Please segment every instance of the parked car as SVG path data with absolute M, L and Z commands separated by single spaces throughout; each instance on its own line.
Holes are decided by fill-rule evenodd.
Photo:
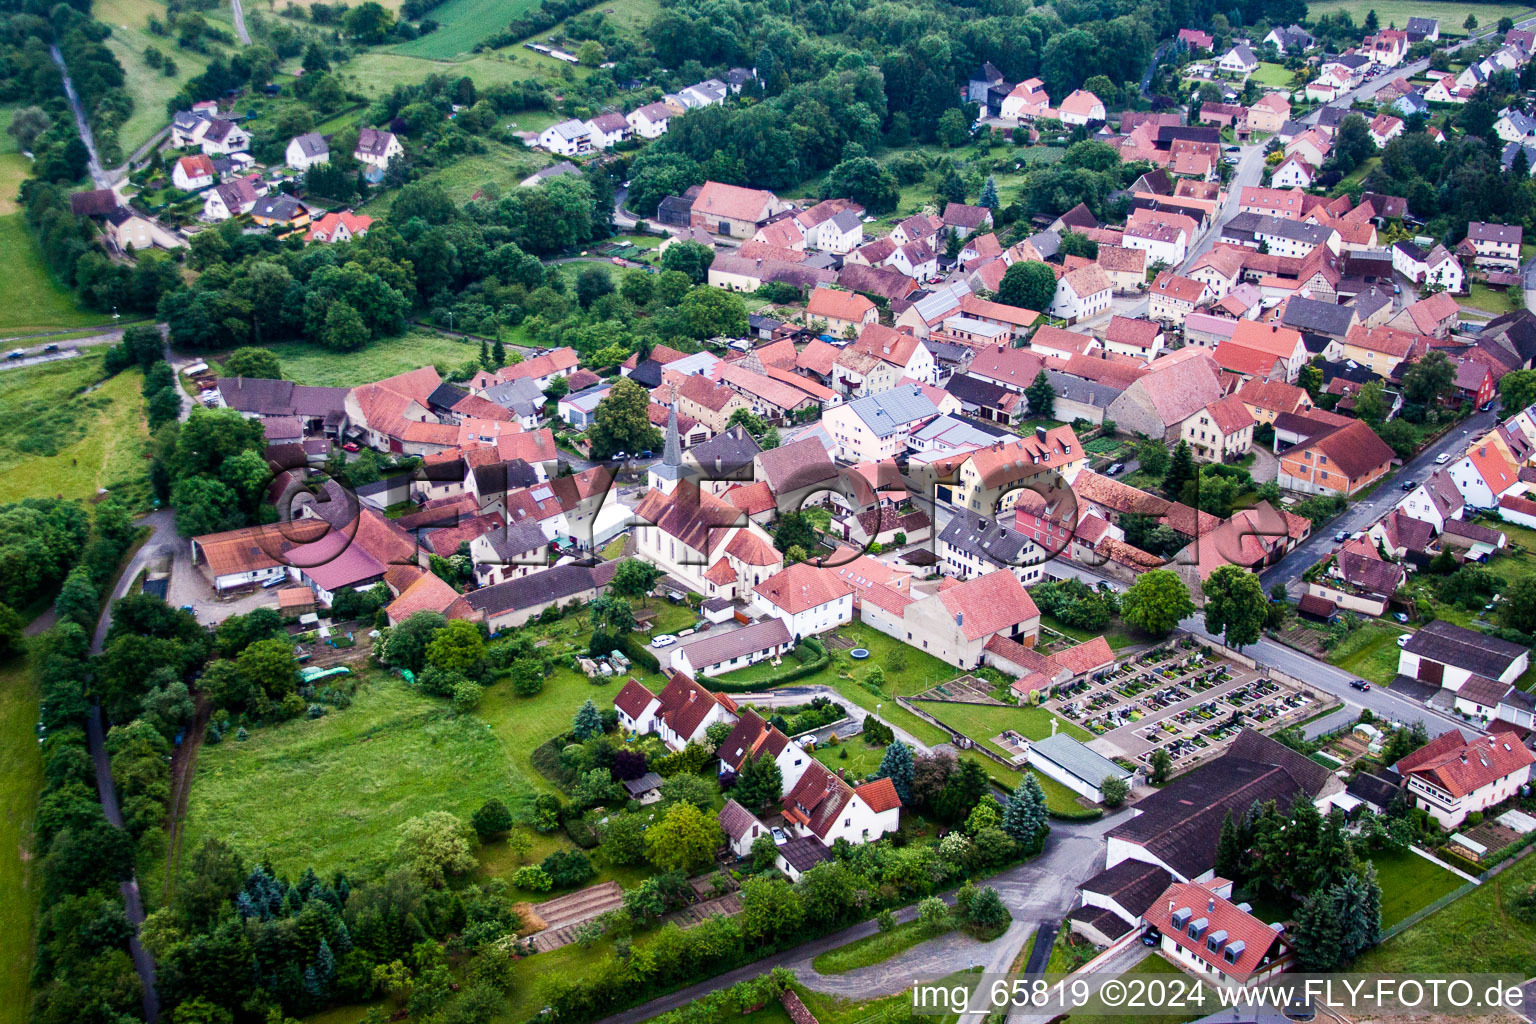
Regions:
M 1401 483 L 1401 489 L 1406 492 L 1411 491 L 1417 486 L 1416 480 L 1406 479 Z
M 24 358 L 26 353 L 22 348 L 9 351 L 6 356 L 7 360 L 18 360 Z
M 1492 411 L 1495 405 L 1495 400 L 1490 400 L 1481 407 L 1482 412 L 1488 412 Z
M 1118 474 L 1123 471 L 1125 465 L 1121 462 L 1115 462 L 1108 467 L 1106 471 L 1106 475 L 1113 476 Z
M 43 353 L 57 353 L 61 347 L 57 344 L 48 344 L 43 349 Z
M 1334 538 L 1336 542 L 1344 542 L 1347 538 L 1348 534 L 1344 531 L 1340 531 L 1336 533 Z
M 1405 647 L 1411 638 L 1411 634 L 1404 633 L 1399 636 L 1396 642 L 1398 647 L 1401 648 Z
M 1449 462 L 1451 458 L 1450 454 L 1446 453 L 1440 453 L 1434 461 L 1438 465 L 1443 465 Z
M 1370 691 L 1370 684 L 1366 681 L 1359 679 L 1353 679 L 1350 683 L 1351 687 L 1357 690 L 1364 691 Z
M 355 453 L 360 451 L 360 445 L 355 442 L 348 442 L 342 445 L 344 451 L 351 453 Z
M 673 645 L 678 641 L 675 636 L 668 634 L 661 634 L 652 638 L 650 642 L 650 646 L 655 649 L 660 649 Z

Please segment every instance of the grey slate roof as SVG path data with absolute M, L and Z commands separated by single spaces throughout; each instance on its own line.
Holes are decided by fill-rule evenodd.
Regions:
M 576 595 L 597 585 L 595 570 L 591 567 L 568 564 L 520 577 L 466 594 L 463 598 L 473 609 L 484 612 L 489 616 L 544 605 Z
M 1175 879 L 1164 867 L 1132 859 L 1123 861 L 1091 878 L 1080 886 L 1081 891 L 1109 897 L 1127 911 L 1139 916 L 1161 895 Z
M 730 661 L 790 641 L 791 636 L 783 620 L 778 618 L 768 618 L 741 628 L 722 632 L 713 631 L 696 638 L 691 638 L 674 649 L 679 653 L 687 653 L 690 664 L 697 672 L 708 666 Z
M 1096 787 L 1106 778 L 1111 776 L 1129 780 L 1134 773 L 1097 753 L 1081 742 L 1063 732 L 1031 742 L 1030 753 L 1041 755 L 1088 784 Z
M 690 454 L 711 479 L 735 479 L 734 473 L 745 472 L 746 479 L 751 480 L 753 460 L 763 450 L 742 426 L 738 424 L 691 448 Z
M 306 157 L 313 157 L 328 154 L 328 145 L 324 137 L 319 132 L 311 132 L 295 136 L 292 141 L 297 143 Z
M 877 437 L 888 437 L 907 424 L 918 420 L 937 415 L 938 410 L 916 385 L 907 385 L 881 393 L 860 398 L 847 405 Z
M 1299 296 L 1288 299 L 1282 321 L 1282 325 L 1301 331 L 1306 331 L 1343 338 L 1348 332 L 1354 313 L 1353 308 Z
M 1464 669 L 1475 674 L 1496 679 L 1509 669 L 1527 650 L 1520 645 L 1439 620 L 1434 620 L 1415 632 L 1402 650 L 1439 663 Z
M 1003 568 L 1020 563 L 1020 555 L 1033 544 L 1029 538 L 1005 525 L 963 509 L 958 509 L 940 535 L 942 542 L 986 563 L 991 562 Z

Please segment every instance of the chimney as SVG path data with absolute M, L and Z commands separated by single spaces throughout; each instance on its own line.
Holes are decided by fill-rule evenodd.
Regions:
M 1045 427 L 1037 425 L 1035 429 L 1036 438 L 1043 443 L 1047 438 L 1047 431 Z
M 1214 895 L 1208 899 L 1208 913 L 1213 913 L 1215 908 L 1215 900 Z

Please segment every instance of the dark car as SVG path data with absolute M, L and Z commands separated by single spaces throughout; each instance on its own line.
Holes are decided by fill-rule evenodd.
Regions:
M 1370 684 L 1366 681 L 1359 679 L 1353 679 L 1350 683 L 1351 687 L 1362 692 L 1371 690 Z
M 1416 481 L 1409 479 L 1405 479 L 1401 485 L 1401 489 L 1406 492 L 1411 491 L 1417 486 Z

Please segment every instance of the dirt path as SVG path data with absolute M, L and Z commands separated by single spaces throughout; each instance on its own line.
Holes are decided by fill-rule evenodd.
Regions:
M 196 708 L 193 720 L 181 744 L 173 754 L 171 765 L 172 788 L 168 826 L 168 845 L 161 899 L 163 903 L 170 901 L 179 869 L 185 820 L 198 756 L 211 714 L 211 707 L 205 696 L 200 693 L 195 696 Z

